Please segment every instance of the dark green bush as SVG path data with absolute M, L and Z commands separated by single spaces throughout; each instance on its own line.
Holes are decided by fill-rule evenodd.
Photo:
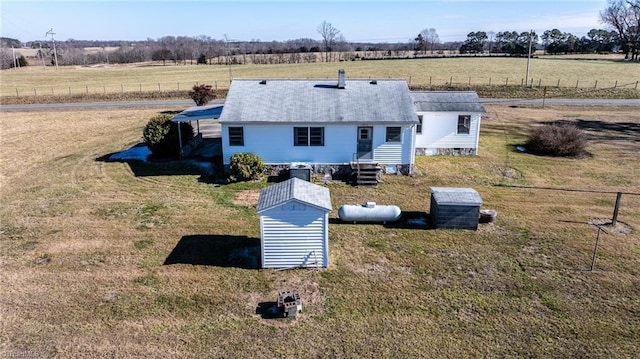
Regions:
M 549 124 L 535 128 L 531 133 L 528 140 L 525 145 L 526 149 L 531 152 L 539 155 L 552 156 L 573 157 L 582 156 L 587 154 L 586 149 L 587 140 L 582 131 L 575 126 L 564 124 Z
M 189 93 L 190 97 L 193 99 L 197 106 L 201 106 L 205 105 L 210 101 L 216 98 L 216 94 L 211 85 L 201 84 L 203 85 L 194 85 L 192 89 Z
M 237 153 L 231 156 L 229 169 L 231 180 L 236 181 L 243 181 L 256 180 L 261 178 L 265 171 L 265 165 L 260 157 L 252 153 Z
M 175 157 L 179 157 L 179 143 L 178 124 L 170 121 L 173 116 L 168 114 L 162 114 L 151 118 L 143 130 L 143 138 L 146 144 L 154 155 L 162 158 Z M 183 147 L 193 138 L 193 128 L 188 122 L 180 123 Z

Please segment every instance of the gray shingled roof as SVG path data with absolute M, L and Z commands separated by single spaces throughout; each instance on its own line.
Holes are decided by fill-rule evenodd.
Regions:
M 476 92 L 470 91 L 427 91 L 423 92 L 411 92 L 410 94 L 416 111 L 435 112 L 454 112 L 481 113 L 486 112 L 484 107 L 478 97 Z
M 392 123 L 405 124 L 417 123 L 417 118 L 406 81 L 402 80 L 346 80 L 344 89 L 337 89 L 337 80 L 258 80 L 234 79 L 231 84 L 220 119 L 220 123 L 255 122 L 286 123 L 304 122 L 373 123 Z
M 270 208 L 280 205 L 292 200 L 296 200 L 325 210 L 329 213 L 332 209 L 329 189 L 297 178 L 292 178 L 288 180 L 265 188 L 261 192 L 258 201 L 256 209 L 258 213 Z

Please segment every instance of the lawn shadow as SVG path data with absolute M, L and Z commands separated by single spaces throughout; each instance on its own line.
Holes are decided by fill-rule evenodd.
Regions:
M 183 236 L 165 260 L 164 265 L 179 264 L 205 265 L 223 267 L 233 267 L 247 269 L 255 269 L 260 268 L 260 239 L 243 236 L 217 235 L 190 235 Z
M 338 218 L 329 218 L 329 224 L 340 225 L 366 224 L 371 225 L 381 225 L 387 228 L 393 228 L 416 229 L 426 230 L 435 229 L 432 225 L 430 215 L 425 212 L 419 211 L 403 211 L 399 220 L 386 222 L 379 221 L 375 222 L 359 221 L 354 222 L 352 221 L 344 221 Z
M 219 183 L 225 175 L 222 163 L 221 147 L 219 139 L 205 139 L 200 144 L 188 157 L 181 159 L 176 157 L 170 158 L 158 158 L 153 156 L 144 143 L 139 143 L 129 148 L 122 151 L 110 153 L 96 158 L 95 160 L 99 162 L 119 162 L 128 164 L 135 177 L 200 175 L 199 181 L 205 183 Z
M 262 319 L 269 319 L 282 318 L 282 315 L 278 309 L 277 302 L 273 301 L 268 301 L 259 303 L 255 310 L 255 314 L 260 315 Z

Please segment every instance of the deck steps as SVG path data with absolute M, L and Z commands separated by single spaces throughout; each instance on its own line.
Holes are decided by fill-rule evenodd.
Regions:
M 379 178 L 378 173 L 383 168 L 377 163 L 357 163 L 351 163 L 352 173 L 354 177 L 356 186 L 362 186 L 375 187 L 379 183 L 378 178 Z

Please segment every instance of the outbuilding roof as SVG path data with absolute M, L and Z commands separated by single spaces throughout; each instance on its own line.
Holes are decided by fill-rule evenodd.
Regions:
M 440 187 L 431 187 L 431 195 L 432 197 L 438 205 L 465 205 L 478 206 L 483 203 L 481 198 L 478 192 L 471 188 Z
M 470 91 L 427 91 L 423 92 L 411 92 L 410 94 L 416 111 L 421 112 L 456 112 L 479 113 L 486 112 L 484 107 L 479 98 L 476 92 Z
M 293 200 L 323 209 L 330 213 L 332 208 L 329 189 L 295 177 L 265 188 L 261 192 L 258 201 L 256 209 L 258 213 Z
M 364 123 L 386 123 L 409 124 L 418 122 L 406 81 L 402 80 L 346 80 L 344 88 L 338 87 L 337 80 L 284 80 L 234 79 L 231 84 L 220 119 L 221 123 Z

